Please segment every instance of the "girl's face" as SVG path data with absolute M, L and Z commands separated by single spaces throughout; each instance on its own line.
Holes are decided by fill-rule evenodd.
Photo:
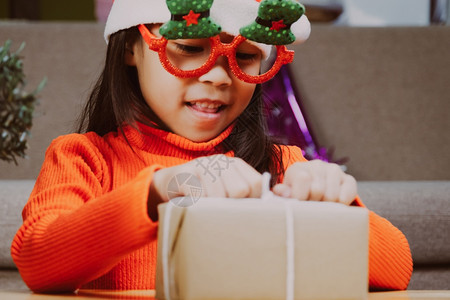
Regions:
M 256 86 L 239 80 L 232 73 L 228 64 L 227 58 L 222 56 L 218 58 L 213 68 L 207 73 L 199 77 L 191 78 L 178 78 L 166 71 L 162 66 L 157 53 L 149 49 L 146 43 L 140 38 L 126 54 L 126 63 L 137 68 L 140 87 L 145 100 L 150 107 L 172 132 L 195 142 L 204 142 L 212 139 L 217 136 L 225 129 L 245 110 L 251 99 Z M 244 59 L 253 59 L 252 64 L 259 70 L 262 55 L 260 49 L 246 41 L 241 47 L 245 53 Z M 181 55 L 185 55 L 187 51 L 197 51 L 195 47 L 182 44 L 178 47 Z M 221 34 L 221 42 L 230 42 L 233 38 L 226 34 Z M 155 26 L 151 31 L 156 35 L 159 28 Z M 193 43 L 205 43 L 201 40 L 197 40 Z

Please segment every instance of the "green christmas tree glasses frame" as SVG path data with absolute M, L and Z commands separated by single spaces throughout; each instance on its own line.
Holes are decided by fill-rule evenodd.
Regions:
M 245 62 L 247 58 L 245 52 L 242 60 L 242 54 L 237 52 L 241 44 L 248 39 L 241 35 L 235 36 L 231 43 L 222 43 L 219 35 L 214 36 L 209 38 L 209 51 L 206 52 L 208 56 L 203 59 L 201 65 L 195 64 L 188 64 L 181 67 L 179 63 L 176 63 L 177 59 L 170 57 L 170 45 L 168 46 L 169 40 L 163 37 L 156 37 L 144 24 L 140 24 L 138 28 L 144 40 L 150 49 L 158 53 L 161 64 L 168 72 L 177 77 L 182 78 L 186 78 L 199 77 L 209 72 L 214 66 L 218 57 L 223 56 L 227 57 L 231 72 L 240 80 L 248 83 L 259 84 L 267 81 L 274 77 L 283 65 L 292 62 L 294 57 L 294 51 L 287 49 L 285 45 L 276 45 L 277 53 L 276 58 L 271 68 L 263 74 L 259 74 L 259 66 L 255 75 L 255 70 L 249 70 Z M 188 57 L 183 60 L 190 60 Z

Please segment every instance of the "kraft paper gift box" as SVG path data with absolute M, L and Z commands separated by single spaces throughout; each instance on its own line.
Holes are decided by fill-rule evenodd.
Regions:
M 273 195 L 264 199 L 242 199 L 200 198 L 194 205 L 182 208 L 171 203 L 159 204 L 158 255 L 156 282 L 156 298 L 161 299 L 366 299 L 368 291 L 368 212 L 366 208 L 346 206 L 342 204 L 325 202 L 301 201 L 277 197 Z

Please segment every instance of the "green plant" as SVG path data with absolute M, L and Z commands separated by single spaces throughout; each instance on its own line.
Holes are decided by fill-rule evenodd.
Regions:
M 37 95 L 45 84 L 46 80 L 45 78 L 33 92 L 27 93 L 24 89 L 26 84 L 22 61 L 19 54 L 26 44 L 22 43 L 18 50 L 14 53 L 10 53 L 11 43 L 9 39 L 0 49 L 0 159 L 17 164 L 17 157 L 26 157 L 25 151 L 28 147 L 27 140 L 32 124 L 32 119 L 33 113 L 37 99 Z

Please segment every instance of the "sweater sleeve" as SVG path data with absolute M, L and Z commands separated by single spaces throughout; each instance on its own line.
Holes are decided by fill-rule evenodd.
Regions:
M 403 290 L 407 288 L 411 277 L 413 267 L 412 258 L 408 242 L 403 233 L 386 219 L 371 211 L 369 213 L 369 286 L 371 290 Z M 298 147 L 289 146 L 283 149 L 284 164 L 285 168 L 289 167 L 292 163 L 306 161 Z M 358 196 L 351 205 L 366 207 Z
M 108 181 L 108 168 L 97 147 L 88 139 L 81 135 L 69 135 L 55 140 L 46 152 L 46 157 L 32 194 L 23 211 L 23 224 L 12 241 L 11 254 L 23 279 L 32 291 L 43 292 L 74 291 L 84 284 L 104 274 L 128 254 L 156 238 L 157 224 L 152 222 L 147 213 L 147 200 L 149 187 L 153 173 L 158 167 L 153 165 L 141 171 L 134 179 L 110 192 L 105 192 Z
M 413 266 L 412 258 L 409 245 L 407 240 L 403 233 L 386 219 L 369 210 L 369 286 L 371 290 L 405 290 L 409 283 L 412 274 Z M 352 205 L 366 207 L 358 196 Z

